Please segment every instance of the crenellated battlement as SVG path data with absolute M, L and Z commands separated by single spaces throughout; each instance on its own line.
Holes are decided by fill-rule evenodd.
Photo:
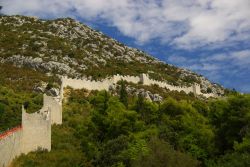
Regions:
M 169 89 L 171 91 L 183 91 L 188 94 L 189 93 L 193 93 L 196 95 L 203 95 L 206 97 L 213 97 L 217 96 L 211 93 L 209 94 L 205 94 L 201 93 L 200 85 L 196 83 L 189 87 L 182 86 L 184 87 L 171 85 L 169 83 L 152 79 L 149 78 L 148 74 L 142 74 L 139 76 L 133 76 L 125 75 L 125 76 L 117 74 L 112 77 L 107 78 L 100 81 L 90 80 L 88 78 L 76 79 L 71 79 L 66 77 L 62 77 L 62 87 L 70 86 L 71 87 L 75 89 L 80 89 L 84 88 L 90 90 L 106 90 L 108 91 L 111 85 L 116 84 L 118 81 L 123 80 L 134 83 L 141 83 L 144 85 L 151 85 L 155 84 L 159 86 L 160 87 Z

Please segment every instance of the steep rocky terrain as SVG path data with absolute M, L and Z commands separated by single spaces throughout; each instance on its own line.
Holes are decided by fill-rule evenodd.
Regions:
M 0 62 L 12 64 L 18 67 L 26 67 L 50 74 L 55 74 L 66 75 L 73 78 L 90 77 L 88 78 L 98 80 L 115 74 L 130 75 L 138 75 L 142 73 L 148 73 L 150 77 L 159 80 L 168 82 L 174 85 L 190 85 L 195 82 L 201 84 L 202 91 L 210 93 L 223 94 L 224 90 L 220 85 L 214 84 L 209 81 L 205 78 L 188 70 L 175 67 L 160 61 L 142 51 L 124 45 L 115 40 L 108 37 L 102 33 L 94 30 L 85 25 L 70 18 L 51 20 L 41 20 L 33 17 L 15 16 L 0 16 Z

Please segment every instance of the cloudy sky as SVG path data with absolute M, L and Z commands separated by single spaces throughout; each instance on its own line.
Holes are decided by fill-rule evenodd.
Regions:
M 142 49 L 152 55 L 162 60 L 172 64 L 190 69 L 204 75 L 211 80 L 221 84 L 229 88 L 235 88 L 240 91 L 245 92 L 250 92 L 250 0 L 0 0 L 0 3 L 3 7 L 2 13 L 10 15 L 15 14 L 37 16 L 44 19 L 51 19 L 61 17 L 72 17 L 130 46 Z

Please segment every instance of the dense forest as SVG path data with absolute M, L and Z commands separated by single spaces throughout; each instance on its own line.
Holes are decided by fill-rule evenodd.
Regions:
M 65 166 L 74 166 L 127 167 L 132 166 L 137 167 L 141 166 L 148 167 L 193 167 L 197 166 L 214 167 L 245 167 L 250 165 L 250 133 L 249 128 L 250 122 L 250 96 L 236 93 L 221 99 L 201 100 L 175 99 L 169 96 L 161 103 L 156 103 L 145 100 L 142 96 L 134 97 L 130 97 L 125 90 L 126 84 L 122 83 L 118 96 L 112 96 L 109 92 L 103 91 L 99 92 L 95 91 L 79 90 L 66 89 L 63 110 L 63 125 L 59 126 L 54 125 L 52 129 L 52 149 L 50 153 L 45 150 L 39 150 L 20 157 L 13 162 L 13 166 L 23 166 L 27 167 L 36 166 L 50 167 Z

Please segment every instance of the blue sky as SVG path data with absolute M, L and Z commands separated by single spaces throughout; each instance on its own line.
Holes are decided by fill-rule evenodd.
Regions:
M 171 64 L 190 69 L 205 76 L 213 82 L 219 83 L 229 88 L 235 88 L 240 91 L 245 92 L 250 92 L 250 0 L 183 0 L 24 0 L 0 0 L 0 3 L 3 7 L 3 13 L 11 15 L 16 14 L 35 16 L 46 19 L 62 17 L 72 17 L 94 28 L 99 30 L 123 43 L 143 50 L 159 59 Z

